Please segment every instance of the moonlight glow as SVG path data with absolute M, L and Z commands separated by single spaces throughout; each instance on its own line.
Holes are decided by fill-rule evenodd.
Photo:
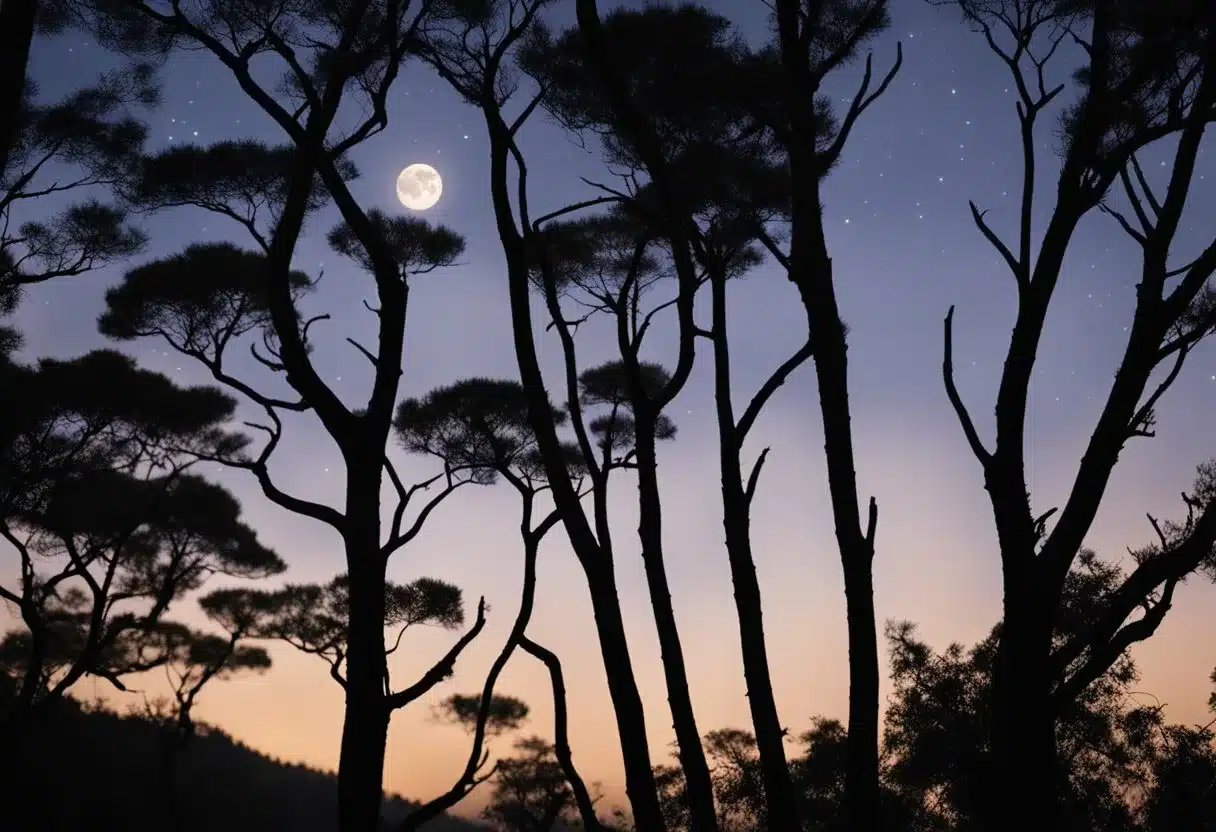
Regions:
M 396 182 L 397 197 L 406 208 L 417 211 L 427 210 L 435 205 L 441 197 L 443 188 L 441 176 L 436 169 L 427 164 L 418 163 L 407 166 L 399 175 Z

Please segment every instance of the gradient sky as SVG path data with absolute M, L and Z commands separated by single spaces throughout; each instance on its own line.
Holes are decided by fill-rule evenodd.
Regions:
M 980 472 L 950 411 L 940 380 L 941 317 L 955 303 L 957 383 L 986 436 L 1014 309 L 1012 280 L 971 224 L 966 201 L 973 198 L 1002 233 L 1012 232 L 1020 170 L 1012 93 L 1003 67 L 951 11 L 898 0 L 893 29 L 875 44 L 876 66 L 885 68 L 902 40 L 906 64 L 891 90 L 862 120 L 826 190 L 827 225 L 844 317 L 850 327 L 852 404 L 863 501 L 872 492 L 880 504 L 875 598 L 880 619 L 911 619 L 935 646 L 981 638 L 1000 615 L 999 566 L 991 517 Z M 389 128 L 353 155 L 363 174 L 352 189 L 365 206 L 400 212 L 392 190 L 397 173 L 410 162 L 432 163 L 444 176 L 444 198 L 427 216 L 467 235 L 468 249 L 460 266 L 416 280 L 411 300 L 404 396 L 475 374 L 516 378 L 502 257 L 489 204 L 487 142 L 479 115 L 422 67 L 412 67 L 393 89 Z M 797 734 L 815 714 L 846 716 L 847 654 L 841 574 L 831 524 L 813 373 L 807 367 L 781 390 L 754 431 L 747 455 L 771 445 L 752 527 L 777 697 L 785 723 Z M 1031 399 L 1030 468 L 1034 506 L 1041 511 L 1062 501 L 1109 385 L 1133 305 L 1139 253 L 1112 221 L 1095 213 L 1078 232 L 1048 323 Z M 709 364 L 703 360 L 672 409 L 681 433 L 661 449 L 667 564 L 701 728 L 749 725 L 729 576 L 722 540 Z M 432 698 L 477 690 L 513 619 L 521 573 L 517 498 L 504 487 L 461 492 L 435 513 L 417 542 L 394 556 L 389 575 L 401 581 L 428 574 L 462 585 L 471 609 L 483 593 L 492 607 L 487 629 Z M 1194 353 L 1187 371 L 1160 409 L 1157 440 L 1135 440 L 1124 454 L 1088 545 L 1113 557 L 1152 538 L 1144 512 L 1176 518 L 1196 463 L 1214 454 L 1209 424 L 1216 407 L 1216 352 L 1209 345 Z M 619 752 L 584 580 L 559 526 L 542 550 L 539 602 L 529 635 L 561 655 L 568 675 L 574 757 L 585 779 L 602 782 L 609 803 L 624 800 Z M 336 765 L 341 719 L 341 694 L 318 659 L 275 647 L 276 666 L 266 677 L 213 685 L 202 697 L 199 715 L 270 755 L 326 767 Z M 151 116 L 150 149 L 245 136 L 278 143 L 283 136 L 209 55 L 197 53 L 175 58 L 165 73 L 165 104 Z M 1198 579 L 1184 587 L 1157 638 L 1134 652 L 1144 671 L 1142 688 L 1159 696 L 1176 720 L 1202 720 L 1216 649 L 1212 586 Z M 335 317 L 318 335 L 318 368 L 351 403 L 367 396 L 366 363 L 342 338 L 371 322 L 359 303 L 370 284 L 323 242 L 336 211 L 314 217 L 297 251 L 297 266 L 327 278 L 312 303 Z M 798 346 L 806 332 L 795 292 L 779 273 L 761 267 L 734 289 L 732 349 L 741 396 Z M 635 496 L 625 479 L 617 489 L 617 549 L 621 593 L 657 763 L 671 739 L 658 648 L 635 541 Z M 393 718 L 385 787 L 423 800 L 447 789 L 462 768 L 469 742 L 461 730 L 436 724 L 426 701 Z M 105 288 L 122 275 L 115 270 L 35 288 L 17 318 L 28 337 L 27 355 L 70 356 L 103 343 L 94 326 Z M 344 568 L 336 534 L 267 503 L 248 477 L 220 477 L 243 499 L 249 521 L 290 562 L 293 581 L 323 580 Z M 538 116 L 522 136 L 532 171 L 534 214 L 590 196 L 579 175 L 602 176 L 596 157 Z M 271 470 L 303 496 L 337 503 L 340 489 L 336 451 L 312 419 L 295 419 Z M 59 95 L 114 61 L 78 34 L 35 43 L 31 71 L 47 98 Z M 179 209 L 147 220 L 153 245 L 140 261 L 173 253 L 192 241 L 228 239 L 253 247 L 234 223 L 197 211 Z M 533 704 L 532 731 L 552 737 L 547 675 L 529 656 L 517 655 L 498 687 Z M 1178 257 L 1197 252 L 1215 226 L 1211 153 L 1203 157 Z M 455 635 L 426 630 L 410 635 L 394 667 L 399 687 L 446 650 Z M 206 380 L 197 367 L 150 341 L 125 345 L 146 364 L 184 382 Z M 767 11 L 758 0 L 708 4 L 762 35 Z M 613 342 L 592 328 L 579 338 L 586 364 L 612 357 Z M 1053 194 L 1052 122 L 1041 130 L 1044 196 Z M 856 68 L 834 78 L 831 92 L 846 98 L 860 77 Z M 415 481 L 434 471 L 426 459 L 404 465 Z M 537 336 L 553 370 L 554 336 Z M 1161 149 L 1144 167 L 1158 169 L 1168 149 Z M 554 20 L 568 22 L 571 3 L 563 2 Z M 475 813 L 481 802 L 475 794 L 460 810 Z M 190 601 L 176 614 L 197 616 Z

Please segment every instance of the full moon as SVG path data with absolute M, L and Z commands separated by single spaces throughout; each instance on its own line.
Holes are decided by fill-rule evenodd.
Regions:
M 439 201 L 443 189 L 441 176 L 434 167 L 420 162 L 408 166 L 399 175 L 396 182 L 396 190 L 399 200 L 406 208 L 417 211 L 423 211 L 432 207 Z

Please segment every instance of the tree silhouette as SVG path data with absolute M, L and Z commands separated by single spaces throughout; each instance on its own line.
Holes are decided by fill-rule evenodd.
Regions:
M 1181 821 L 1199 811 L 1211 811 L 1213 794 L 1204 810 L 1202 792 L 1213 779 L 1213 736 L 1209 729 L 1166 724 L 1161 703 L 1138 690 L 1138 670 L 1126 652 L 1103 675 L 1060 708 L 1056 731 L 1059 753 L 1068 763 L 1059 783 L 1060 828 L 1075 830 L 1148 830 L 1204 827 Z M 917 639 L 913 625 L 903 622 L 887 626 L 894 692 L 886 717 L 885 750 L 888 761 L 884 780 L 903 806 L 916 809 L 907 829 L 984 829 L 988 811 L 986 774 L 992 767 L 989 702 L 1001 628 L 970 649 L 956 643 L 939 654 Z M 1055 640 L 1065 642 L 1117 591 L 1124 574 L 1085 551 L 1070 576 Z M 1180 788 L 1172 773 L 1197 762 L 1189 787 Z
M 1095 518 L 1119 455 L 1130 439 L 1154 435 L 1155 408 L 1178 377 L 1193 347 L 1216 328 L 1216 302 L 1210 279 L 1216 266 L 1216 244 L 1188 262 L 1175 246 L 1205 127 L 1216 115 L 1216 27 L 1205 4 L 975 2 L 952 2 L 1010 71 L 1016 85 L 1024 174 L 1016 244 L 1006 244 L 973 203 L 972 219 L 1013 275 L 1018 295 L 1017 316 L 997 395 L 995 443 L 989 448 L 976 430 L 952 378 L 952 309 L 945 322 L 943 373 L 946 389 L 970 447 L 980 464 L 996 522 L 1003 571 L 1004 621 L 994 672 L 992 738 L 996 766 L 989 803 L 993 818 L 1017 826 L 1052 827 L 1060 810 L 1061 761 L 1056 740 L 1059 703 L 1100 676 L 1128 645 L 1151 636 L 1170 607 L 1174 586 L 1210 557 L 1216 536 L 1211 465 L 1202 466 L 1194 494 L 1184 495 L 1188 519 L 1171 525 L 1150 520 L 1160 540 L 1137 556 L 1137 565 L 1092 624 L 1065 646 L 1053 644 L 1052 632 L 1069 574 Z M 1033 509 L 1025 472 L 1025 432 L 1030 383 L 1047 314 L 1062 274 L 1062 265 L 1079 222 L 1096 208 L 1111 216 L 1143 250 L 1135 309 L 1119 368 L 1064 505 Z M 1062 158 L 1051 216 L 1037 245 L 1033 232 L 1038 121 L 1068 87 L 1050 76 L 1055 63 L 1073 58 L 1078 100 L 1062 109 L 1058 124 Z M 1137 158 L 1143 148 L 1168 136 L 1177 141 L 1164 191 L 1149 183 Z M 1125 215 L 1106 201 L 1116 183 L 1121 185 L 1133 215 Z
M 339 770 L 341 827 L 352 832 L 374 829 L 380 812 L 385 740 L 391 708 L 383 684 L 386 563 L 389 556 L 414 537 L 428 512 L 456 486 L 451 481 L 407 528 L 381 528 L 381 485 L 386 471 L 402 502 L 418 492 L 403 485 L 386 453 L 402 371 L 407 304 L 412 277 L 455 260 L 464 244 L 452 231 L 364 210 L 350 191 L 348 153 L 388 125 L 387 99 L 429 5 L 361 0 L 340 9 L 321 1 L 281 8 L 255 3 L 206 2 L 187 8 L 126 0 L 96 6 L 91 19 L 102 44 L 157 59 L 178 49 L 202 50 L 226 69 L 250 99 L 282 129 L 290 148 L 284 154 L 265 147 L 247 159 L 248 187 L 237 190 L 257 194 L 274 208 L 257 212 L 257 240 L 264 245 L 258 277 L 265 302 L 267 348 L 258 352 L 265 368 L 282 377 L 294 392 L 284 399 L 247 384 L 241 393 L 268 412 L 261 428 L 268 442 L 254 459 L 226 460 L 255 474 L 268 497 L 289 510 L 333 527 L 342 536 L 350 596 L 346 659 L 347 703 Z M 366 272 L 375 288 L 375 301 L 366 304 L 378 327 L 374 346 L 346 340 L 372 363 L 373 378 L 365 401 L 352 406 L 323 378 L 310 359 L 309 327 L 325 317 L 306 318 L 298 304 L 290 265 L 306 218 L 319 202 L 333 202 L 342 221 L 330 236 L 331 246 Z M 287 494 L 271 480 L 265 464 L 282 434 L 282 410 L 312 413 L 335 443 L 345 470 L 344 507 L 337 509 Z M 195 190 L 181 185 L 187 165 L 168 165 L 175 179 L 172 189 L 141 181 L 136 193 L 160 194 L 154 202 L 195 205 L 232 217 L 253 201 L 224 189 L 232 170 L 216 163 Z M 163 286 L 145 297 L 146 305 L 170 311 L 170 289 Z M 224 331 L 213 331 L 212 365 L 229 341 Z M 133 18 L 156 37 L 126 38 Z M 277 85 L 252 70 L 253 60 L 277 73 Z M 113 334 L 133 338 L 135 328 L 114 322 Z M 281 185 L 266 189 L 270 169 L 281 170 Z M 353 124 L 338 121 L 338 112 L 363 112 Z M 195 285 L 203 296 L 212 284 L 201 272 Z M 147 180 L 159 180 L 160 172 L 149 170 Z
M 642 338 L 657 314 L 673 304 L 681 321 L 691 322 L 697 282 L 684 235 L 671 242 L 626 212 L 576 221 L 546 224 L 574 210 L 621 199 L 619 194 L 602 197 L 532 220 L 526 202 L 526 163 L 513 138 L 528 116 L 563 85 L 540 82 L 542 92 L 509 123 L 503 112 L 515 84 L 505 62 L 523 45 L 523 67 L 534 74 L 551 49 L 545 28 L 534 19 L 542 4 L 485 4 L 452 11 L 451 22 L 422 28 L 423 55 L 460 94 L 483 111 L 490 128 L 494 206 L 507 253 L 517 354 L 525 389 L 533 392 L 530 410 L 541 459 L 552 474 L 565 465 L 559 439 L 548 425 L 541 377 L 532 342 L 530 312 L 526 307 L 529 287 L 539 287 L 565 356 L 565 395 L 574 432 L 588 470 L 593 506 L 589 517 L 572 489 L 554 487 L 553 495 L 589 585 L 626 767 L 627 790 L 639 823 L 662 829 L 643 717 L 617 598 L 606 499 L 609 472 L 618 465 L 638 470 L 639 534 L 647 581 L 660 638 L 668 696 L 684 762 L 698 786 L 697 818 L 708 829 L 715 825 L 708 772 L 700 746 L 662 554 L 661 503 L 657 485 L 654 441 L 673 436 L 673 424 L 661 412 L 685 384 L 693 364 L 693 326 L 682 327 L 678 359 L 671 374 L 639 359 Z M 581 372 L 575 359 L 574 332 L 580 320 L 597 311 L 615 314 L 622 360 Z M 664 267 L 655 258 L 668 262 L 678 278 L 675 300 L 644 310 L 640 300 Z M 508 157 L 521 169 L 521 202 L 511 206 L 505 167 Z M 584 403 L 607 406 L 608 412 L 588 421 L 584 417 Z M 484 61 L 461 46 L 470 39 L 481 45 Z
M 9 726 L 19 726 L 28 714 L 54 706 L 85 675 L 99 676 L 124 691 L 123 676 L 166 664 L 180 648 L 183 628 L 164 619 L 172 604 L 216 574 L 256 578 L 281 573 L 286 566 L 240 519 L 240 505 L 228 492 L 188 471 L 196 454 L 236 452 L 244 440 L 221 429 L 235 403 L 213 387 L 180 388 L 161 375 L 137 369 L 131 359 L 108 351 L 97 351 L 70 361 L 43 360 L 36 368 L 22 368 L 20 419 L 7 436 L 0 465 L 0 533 L 16 559 L 17 585 L 0 587 L 0 595 L 19 615 L 23 628 L 8 632 L 1 643 L 13 693 L 5 713 Z
M 879 781 L 879 669 L 872 580 L 878 505 L 871 497 L 866 524 L 862 526 L 850 419 L 846 329 L 836 299 L 833 265 L 824 234 L 822 182 L 839 160 L 858 119 L 889 87 L 902 65 L 902 48 L 881 81 L 872 76 L 872 57 L 866 57 L 864 74 L 842 117 L 837 117 L 822 90 L 828 75 L 857 60 L 865 46 L 890 25 L 886 0 L 836 0 L 804 6 L 800 0 L 777 0 L 774 6 L 775 38 L 768 52 L 759 57 L 751 91 L 762 89 L 763 79 L 770 79 L 775 95 L 748 106 L 756 128 L 765 132 L 788 167 L 788 247 L 781 247 L 768 227 L 761 225 L 755 232 L 796 288 L 806 313 L 808 336 L 806 349 L 814 358 L 834 526 L 844 574 L 849 651 L 848 753 L 845 781 L 846 828 L 856 832 L 884 828 Z M 740 516 L 754 492 L 756 465 L 746 487 L 732 470 L 729 487 Z M 778 825 L 794 818 L 788 798 L 769 806 Z M 740 444 L 749 426 L 746 412 L 737 426 L 720 411 L 720 422 L 731 424 Z M 776 739 L 770 729 L 766 742 L 772 749 L 769 782 L 776 782 Z M 769 379 L 780 383 L 784 366 Z M 801 362 L 806 354 L 797 352 L 790 361 Z M 595 0 L 582 0 L 590 9 Z
M 573 795 L 561 767 L 556 758 L 554 746 L 539 737 L 532 736 L 519 739 L 515 744 L 516 755 L 499 761 L 495 778 L 493 795 L 489 804 L 482 812 L 482 817 L 496 824 L 498 828 L 518 832 L 550 832 L 558 822 L 569 825 L 577 822 Z
M 172 628 L 167 659 L 164 665 L 172 690 L 173 703 L 160 699 L 145 702 L 146 715 L 163 727 L 160 749 L 161 796 L 167 816 L 176 816 L 178 808 L 178 758 L 193 741 L 197 732 L 193 709 L 202 690 L 212 681 L 228 679 L 244 673 L 263 673 L 271 667 L 271 657 L 262 647 L 239 643 L 250 635 L 250 630 L 256 622 L 256 616 L 248 607 L 249 593 L 239 589 L 221 589 L 211 591 L 199 599 L 199 604 L 209 618 L 227 630 L 225 636 L 199 631 L 180 624 Z
M 1216 811 L 1216 748 L 1211 727 L 1168 724 L 1162 703 L 1139 689 L 1137 668 L 1126 651 L 1098 679 L 1061 707 L 1058 731 L 1061 754 L 1070 764 L 1061 785 L 1060 828 L 1082 832 L 1164 832 L 1176 829 L 1203 829 Z M 893 689 L 886 714 L 880 782 L 883 815 L 893 828 L 915 832 L 969 832 L 986 828 L 986 773 L 992 765 L 989 700 L 1001 626 L 971 648 L 955 643 L 939 653 L 918 638 L 914 624 L 891 621 L 886 629 Z M 839 721 L 818 717 L 796 738 L 800 751 L 789 760 L 790 776 L 797 790 L 806 832 L 838 831 L 846 822 L 847 729 Z M 728 728 L 711 731 L 703 739 L 711 767 L 719 826 L 731 832 L 772 828 L 756 741 L 750 732 Z M 1084 628 L 1126 578 L 1121 571 L 1085 551 L 1069 575 L 1054 639 L 1063 644 Z M 655 766 L 665 824 L 672 830 L 690 830 L 684 775 L 679 766 Z M 538 783 L 528 793 L 531 806 L 547 805 Z M 551 800 L 562 797 L 561 783 L 548 785 Z
M 854 58 L 862 45 L 887 26 L 886 3 L 815 3 L 805 12 L 796 2 L 776 5 L 777 42 L 753 55 L 729 31 L 729 22 L 694 8 L 660 9 L 637 15 L 615 12 L 601 21 L 593 1 L 578 3 L 578 31 L 563 38 L 564 54 L 540 69 L 557 91 L 549 100 L 566 125 L 604 134 L 610 159 L 648 173 L 653 203 L 666 219 L 663 230 L 673 246 L 685 245 L 712 288 L 716 394 L 722 462 L 724 517 L 752 711 L 775 827 L 797 827 L 798 808 L 785 760 L 782 729 L 773 702 L 748 531 L 748 514 L 764 454 L 745 478 L 739 458 L 744 438 L 763 405 L 784 380 L 814 353 L 827 440 L 829 478 L 849 604 L 851 684 L 850 799 L 854 829 L 877 828 L 878 677 L 871 572 L 876 507 L 871 503 L 869 528 L 863 532 L 859 520 L 848 406 L 844 332 L 835 303 L 829 259 L 823 242 L 819 181 L 838 160 L 855 121 L 891 83 L 900 62 L 872 90 L 869 69 L 843 120 L 836 121 L 819 90 L 826 75 Z M 726 281 L 757 262 L 756 240 L 787 270 L 808 311 L 809 341 L 771 375 L 737 421 L 733 410 L 725 307 Z M 779 247 L 773 223 L 788 223 L 789 250 Z M 682 50 L 674 60 L 688 75 L 666 71 L 672 48 Z
M 343 574 L 324 584 L 287 584 L 277 591 L 245 590 L 239 606 L 253 619 L 247 630 L 250 637 L 285 641 L 303 652 L 317 656 L 326 661 L 333 679 L 347 690 L 348 627 L 351 602 L 350 578 Z M 465 622 L 463 594 L 457 586 L 435 579 L 420 578 L 403 585 L 386 581 L 383 628 L 391 633 L 385 652 L 386 657 L 397 651 L 407 630 L 415 626 L 432 625 L 453 631 Z M 455 647 L 417 682 L 401 692 L 393 693 L 387 669 L 382 683 L 389 692 L 388 699 L 393 710 L 416 700 L 450 675 L 456 659 L 484 626 L 484 601 L 474 625 L 458 642 Z
M 673 259 L 666 257 L 654 234 L 620 207 L 611 213 L 537 226 L 530 238 L 534 280 L 565 343 L 570 344 L 580 322 L 600 312 L 612 316 L 620 358 L 579 372 L 572 345 L 565 348 L 568 377 L 577 377 L 578 419 L 587 413 L 583 451 L 590 469 L 599 472 L 594 479 L 595 511 L 601 519 L 606 513 L 608 475 L 615 464 L 636 470 L 638 476 L 639 538 L 660 644 L 673 720 L 685 764 L 701 787 L 698 819 L 712 827 L 713 819 L 709 773 L 701 749 L 663 555 L 661 494 L 658 487 L 656 441 L 675 438 L 675 424 L 662 410 L 685 386 L 694 358 L 694 333 L 691 327 L 682 328 L 676 369 L 671 374 L 659 364 L 639 359 L 644 339 L 657 315 L 674 304 L 683 320 L 689 320 L 696 279 L 682 281 L 674 299 L 653 303 L 649 296 L 670 273 Z M 536 64 L 553 58 L 542 46 L 543 29 L 538 30 L 522 63 L 536 73 Z M 606 524 L 597 519 L 597 534 L 603 546 L 611 546 Z M 542 82 L 542 86 L 556 90 L 556 83 Z M 601 410 L 597 416 L 588 413 L 593 406 Z
M 4 123 L 12 119 L 11 134 L 0 137 L 4 152 L 0 160 L 0 216 L 4 231 L 0 235 L 0 316 L 13 311 L 25 286 L 58 277 L 79 275 L 137 254 L 145 244 L 145 234 L 129 222 L 128 210 L 122 205 L 88 198 L 71 204 L 46 219 L 23 221 L 22 213 L 34 200 L 100 187 L 113 189 L 134 175 L 147 128 L 131 114 L 135 107 L 155 103 L 157 94 L 149 66 L 141 66 L 100 76 L 94 85 L 76 91 L 51 104 L 36 102 L 36 89 L 28 83 L 12 110 L 5 108 Z M 9 132 L 10 125 L 0 122 L 0 131 Z M 62 165 L 70 166 L 65 178 Z
M 770 794 L 791 796 L 780 727 L 773 702 L 748 535 L 744 491 L 739 459 L 744 431 L 735 438 L 724 315 L 725 282 L 758 263 L 749 228 L 782 207 L 788 197 L 765 150 L 743 132 L 745 112 L 731 95 L 753 61 L 724 18 L 687 5 L 676 9 L 655 7 L 640 13 L 615 12 L 604 21 L 595 48 L 584 24 L 552 43 L 542 30 L 523 61 L 544 88 L 555 90 L 543 103 L 568 128 L 600 134 L 612 161 L 649 174 L 652 180 L 617 208 L 645 216 L 649 237 L 635 232 L 639 242 L 633 255 L 618 256 L 633 272 L 644 271 L 643 246 L 654 238 L 665 241 L 679 288 L 680 361 L 691 364 L 696 337 L 706 334 L 714 344 L 716 395 L 720 425 L 726 535 L 742 635 L 749 697 L 774 779 Z M 678 736 L 694 828 L 714 827 L 712 786 L 693 722 L 689 719 Z M 715 284 L 715 323 L 708 333 L 692 319 L 692 299 L 704 282 Z M 621 349 L 627 366 L 635 361 L 641 338 L 653 315 L 637 324 L 638 311 L 618 313 L 635 328 L 633 344 L 622 338 Z M 763 388 L 749 421 L 786 376 L 810 354 L 806 348 Z M 643 505 L 657 505 L 657 489 L 640 490 Z M 679 72 L 656 71 L 668 56 L 681 68 Z M 652 596 L 666 597 L 665 587 L 652 585 Z M 612 78 L 596 77 L 610 63 Z M 679 681 L 669 676 L 669 690 L 680 688 Z M 675 223 L 660 218 L 676 211 Z M 696 757 L 685 755 L 685 747 L 696 749 Z M 634 279 L 641 286 L 647 274 Z
M 515 730 L 527 719 L 529 712 L 527 704 L 517 698 L 506 696 L 492 698 L 488 708 L 488 719 L 483 730 L 488 735 L 496 735 Z M 481 697 L 477 695 L 452 694 L 441 702 L 438 709 L 440 718 L 474 732 L 479 722 L 482 708 Z
M 407 487 L 385 452 L 402 361 L 402 343 L 409 278 L 452 263 L 464 245 L 455 233 L 414 220 L 361 211 L 344 188 L 355 170 L 338 156 L 312 164 L 300 174 L 301 156 L 313 152 L 294 134 L 295 148 L 277 149 L 245 143 L 175 150 L 147 161 L 129 198 L 148 209 L 190 203 L 239 220 L 263 250 L 251 252 L 227 243 L 191 245 L 179 254 L 133 269 L 107 295 L 107 308 L 100 321 L 102 332 L 117 339 L 157 336 L 206 367 L 214 378 L 265 411 L 265 420 L 248 424 L 267 438 L 256 454 L 205 456 L 254 475 L 268 498 L 286 509 L 334 527 L 343 537 L 348 569 L 338 584 L 299 591 L 341 600 L 341 646 L 348 705 L 341 769 L 343 828 L 366 829 L 375 823 L 389 713 L 410 697 L 391 700 L 383 684 L 387 674 L 384 626 L 399 613 L 391 608 L 392 593 L 420 591 L 420 585 L 396 587 L 385 582 L 385 559 L 416 537 L 430 513 L 469 478 L 452 469 Z M 344 219 L 328 236 L 333 249 L 374 274 L 381 305 L 369 308 L 382 325 L 378 346 L 370 349 L 352 338 L 346 340 L 374 365 L 373 391 L 366 407 L 352 410 L 318 375 L 310 360 L 312 327 L 329 317 L 324 313 L 304 320 L 299 309 L 316 285 L 313 278 L 287 268 L 282 247 L 299 233 L 298 223 L 332 196 L 338 200 Z M 346 464 L 346 507 L 341 510 L 298 497 L 278 487 L 267 466 L 283 435 L 283 413 L 313 413 L 332 436 Z M 232 347 L 247 346 L 264 375 L 286 380 L 290 396 L 232 371 Z M 378 506 L 381 478 L 386 471 L 399 500 L 390 525 L 382 530 Z M 423 491 L 438 483 L 443 487 L 415 510 Z
M 60 34 L 70 27 L 87 26 L 91 17 L 90 3 L 73 0 L 14 0 L 0 9 L 0 178 L 8 173 L 12 155 L 22 144 L 30 112 L 32 83 L 28 76 L 28 64 L 31 45 L 36 35 L 51 36 Z M 127 18 L 122 35 L 124 41 L 135 44 L 150 34 Z M 137 63 L 110 78 L 118 78 L 122 75 L 149 77 L 150 65 Z M 146 87 L 149 93 L 144 103 L 155 103 L 154 87 Z
M 520 532 L 524 550 L 523 579 L 520 606 L 507 641 L 492 664 L 480 694 L 449 696 L 444 706 L 449 717 L 471 729 L 474 741 L 464 772 L 452 788 L 411 815 L 401 829 L 412 830 L 437 817 L 494 774 L 495 768 L 480 776 L 489 756 L 483 749 L 487 734 L 499 727 L 515 726 L 522 717 L 519 701 L 493 694 L 498 678 L 516 649 L 521 647 L 546 661 L 552 675 L 556 658 L 525 637 L 534 606 L 537 562 L 541 540 L 561 521 L 558 507 L 542 515 L 537 512 L 537 498 L 553 491 L 547 469 L 539 457 L 537 440 L 529 419 L 529 399 L 519 382 L 474 378 L 436 389 L 420 399 L 409 399 L 399 404 L 394 426 L 399 441 L 410 452 L 434 455 L 448 468 L 465 468 L 475 480 L 490 485 L 500 477 L 515 489 L 521 500 Z M 599 828 L 590 799 L 573 765 L 564 731 L 564 695 L 559 666 L 554 681 L 555 710 L 558 714 L 558 742 L 562 746 L 561 765 L 574 791 L 587 828 Z M 563 444 L 561 481 L 573 484 L 576 494 L 587 469 L 578 447 Z M 548 417 L 554 427 L 567 420 L 566 412 L 549 406 Z
M 837 124 L 818 91 L 825 75 L 854 57 L 859 47 L 886 26 L 886 3 L 827 3 L 792 21 L 800 50 L 783 58 L 779 43 L 753 54 L 723 18 L 693 7 L 616 11 L 600 22 L 594 2 L 577 3 L 578 28 L 555 40 L 539 22 L 529 28 L 527 6 L 498 14 L 498 38 L 484 50 L 493 60 L 464 57 L 447 30 L 428 40 L 430 62 L 470 101 L 485 111 L 490 128 L 492 169 L 504 177 L 494 202 L 509 264 L 518 271 L 528 259 L 551 268 L 553 283 L 569 282 L 568 270 L 543 256 L 584 260 L 601 283 L 606 272 L 628 287 L 629 255 L 598 257 L 540 226 L 573 210 L 612 201 L 641 224 L 632 248 L 641 265 L 651 243 L 665 250 L 677 287 L 674 303 L 681 332 L 679 360 L 666 393 L 677 393 L 691 365 L 695 338 L 706 333 L 693 320 L 694 293 L 706 280 L 715 283 L 722 311 L 725 281 L 759 262 L 752 242 L 760 240 L 789 271 L 807 306 L 812 337 L 835 342 L 820 358 L 821 392 L 830 439 L 829 463 L 850 603 L 851 654 L 855 656 L 852 798 L 857 829 L 874 829 L 878 736 L 877 654 L 870 574 L 874 535 L 860 529 L 848 418 L 844 334 L 832 294 L 826 252 L 810 263 L 808 243 L 822 226 L 817 181 L 834 165 L 857 118 L 887 88 L 899 64 L 871 91 L 870 76 L 844 119 Z M 793 370 L 812 355 L 810 341 L 775 372 L 737 424 L 731 405 L 725 312 L 713 332 L 723 475 L 724 514 L 751 703 L 778 825 L 797 826 L 797 807 L 785 760 L 782 729 L 773 703 L 747 524 L 758 467 L 745 479 L 739 458 L 744 437 L 760 408 Z M 504 165 L 509 157 L 527 175 L 514 135 L 533 107 L 540 105 L 573 130 L 601 136 L 609 162 L 624 169 L 624 191 L 593 183 L 605 196 L 531 220 L 523 196 L 514 215 Z M 712 794 L 690 707 L 685 707 L 674 638 L 667 637 L 663 652 L 682 764 L 688 771 L 695 828 L 714 828 Z M 615 698 L 619 719 L 635 733 L 624 753 L 634 781 L 631 797 L 640 826 L 660 827 L 652 777 L 642 771 L 642 746 L 624 691 Z M 505 55 L 522 40 L 522 66 L 537 82 L 541 93 L 512 121 L 501 115 L 512 83 L 497 74 Z M 796 263 L 773 242 L 780 234 L 765 227 L 791 211 L 798 244 Z M 516 335 L 524 382 L 538 384 L 529 345 Z M 570 319 L 550 300 L 549 310 L 570 358 Z M 662 636 L 666 592 L 653 578 L 650 589 Z M 658 512 L 658 498 L 641 480 L 642 516 Z M 586 307 L 612 308 L 613 294 L 592 288 Z M 569 529 L 577 550 L 581 538 L 592 558 L 590 528 Z M 628 325 L 620 328 L 625 365 L 637 360 L 636 346 L 628 350 Z M 595 219 L 563 224 L 573 228 L 606 223 Z M 531 325 L 520 308 L 515 326 Z M 812 183 L 791 180 L 809 172 Z M 801 195 L 790 205 L 791 184 Z M 641 172 L 650 182 L 636 187 Z M 495 11 L 479 5 L 483 17 Z

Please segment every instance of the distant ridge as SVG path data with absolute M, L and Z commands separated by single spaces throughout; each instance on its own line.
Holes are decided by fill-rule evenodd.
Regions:
M 157 727 L 148 720 L 82 708 L 74 703 L 68 703 L 17 748 L 3 750 L 18 752 L 15 766 L 4 760 L 5 776 L 0 781 L 1 827 L 8 832 L 213 832 L 336 832 L 336 776 L 306 766 L 277 761 L 237 741 L 220 730 L 201 726 L 198 736 L 178 758 L 174 817 L 165 817 Z M 426 832 L 487 832 L 487 826 L 446 815 L 424 826 Z M 417 804 L 395 797 L 385 802 L 384 829 L 391 830 Z

